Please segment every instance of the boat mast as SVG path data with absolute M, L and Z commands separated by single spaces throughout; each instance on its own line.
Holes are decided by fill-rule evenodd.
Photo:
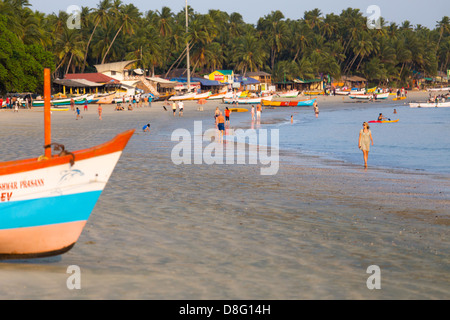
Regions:
M 187 54 L 187 83 L 188 93 L 190 90 L 190 80 L 191 76 L 190 71 L 190 57 L 189 42 L 187 38 L 186 37 Z M 187 0 L 186 1 L 186 10 L 185 8 L 186 14 L 186 36 L 188 35 L 188 9 Z
M 45 68 L 44 71 L 44 139 L 46 148 L 45 149 L 45 158 L 50 159 L 52 155 L 52 151 L 50 147 L 51 143 L 51 85 L 51 72 L 49 68 Z

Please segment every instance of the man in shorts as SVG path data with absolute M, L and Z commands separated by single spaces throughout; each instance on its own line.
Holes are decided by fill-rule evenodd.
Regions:
M 222 139 L 225 131 L 225 119 L 222 113 L 223 112 L 219 112 L 219 114 L 216 119 L 217 123 L 217 127 L 219 131 L 219 143 L 222 143 Z

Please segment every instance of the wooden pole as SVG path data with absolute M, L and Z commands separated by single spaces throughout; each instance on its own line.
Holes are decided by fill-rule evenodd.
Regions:
M 45 146 L 49 146 L 51 143 L 51 86 L 51 76 L 50 72 L 51 72 L 49 68 L 45 68 L 44 71 L 44 126 Z M 49 160 L 51 157 L 52 152 L 50 147 L 45 148 L 45 155 Z

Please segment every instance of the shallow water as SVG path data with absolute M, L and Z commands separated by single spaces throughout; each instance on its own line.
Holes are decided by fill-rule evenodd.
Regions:
M 310 108 L 279 108 L 275 111 L 268 109 L 263 112 L 267 116 L 276 111 L 279 122 L 274 124 L 265 123 L 263 115 L 261 128 L 274 129 L 279 129 L 280 139 L 280 148 L 287 149 L 310 155 L 314 155 L 329 159 L 341 160 L 353 164 L 363 164 L 362 152 L 358 148 L 358 137 L 364 121 L 376 120 L 380 112 L 391 120 L 399 119 L 399 123 L 370 124 L 374 143 L 369 154 L 369 165 L 378 167 L 403 169 L 436 173 L 450 173 L 450 108 L 411 108 L 407 105 L 394 105 L 390 102 L 379 102 L 375 103 L 340 103 L 336 105 L 336 109 L 327 109 L 321 111 L 317 119 Z M 398 114 L 392 113 L 395 108 Z M 292 114 L 294 121 L 290 123 Z
M 203 120 L 203 129 L 212 128 L 212 112 L 196 113 L 187 111 L 184 118 L 174 118 L 168 114 L 156 114 L 148 112 L 125 113 L 121 116 L 105 114 L 101 124 L 93 115 L 77 122 L 65 115 L 56 115 L 53 123 L 55 141 L 65 144 L 68 150 L 83 148 L 106 141 L 123 129 L 140 128 L 148 120 L 152 123 L 151 134 L 136 133 L 125 150 L 78 243 L 72 250 L 60 257 L 25 261 L 14 261 L 0 264 L 0 298 L 7 299 L 306 299 L 400 299 L 416 298 L 432 299 L 449 297 L 449 280 L 448 199 L 449 179 L 423 173 L 405 175 L 381 170 L 365 171 L 358 167 L 326 162 L 316 157 L 299 158 L 296 150 L 299 140 L 304 145 L 308 139 L 293 140 L 293 150 L 282 151 L 279 173 L 274 176 L 260 176 L 260 165 L 173 165 L 170 155 L 176 142 L 171 141 L 171 133 L 178 128 L 186 128 L 192 132 L 194 120 Z M 317 120 L 310 110 L 297 110 L 301 122 L 292 126 L 284 121 L 291 118 L 288 111 L 271 110 L 264 112 L 261 126 L 280 127 L 280 146 L 289 145 L 290 130 L 302 130 L 302 137 L 309 135 L 321 143 L 313 124 L 332 119 L 340 124 L 341 136 L 356 145 L 360 119 L 355 119 L 351 125 L 345 123 L 345 117 L 338 112 L 323 110 Z M 12 123 L 1 123 L 0 133 L 3 138 L 1 144 L 2 160 L 41 152 L 39 116 L 31 115 Z M 380 265 L 382 272 L 382 290 L 372 291 L 366 288 L 367 266 Z M 82 273 L 82 289 L 73 291 L 66 289 L 67 269 L 71 265 L 79 265 Z M 232 120 L 232 126 L 246 127 L 249 114 L 237 114 Z M 375 143 L 381 144 L 380 130 L 373 128 Z M 324 149 L 310 147 L 311 154 L 320 154 Z M 368 111 L 364 118 L 377 112 Z M 358 114 L 364 111 L 355 110 L 350 114 Z M 359 152 L 356 147 L 355 164 Z M 375 162 L 375 149 L 371 161 Z

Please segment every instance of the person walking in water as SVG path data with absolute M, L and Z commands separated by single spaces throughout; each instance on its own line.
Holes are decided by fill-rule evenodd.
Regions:
M 256 108 L 256 112 L 257 120 L 259 121 L 261 117 L 261 111 L 262 109 L 261 104 L 258 104 Z
M 222 112 L 219 111 L 219 115 L 216 118 L 217 128 L 219 131 L 219 143 L 222 143 L 223 141 L 223 137 L 225 129 L 225 119 L 222 113 Z
M 253 105 L 252 104 L 251 113 L 252 117 L 252 121 L 256 120 L 255 119 L 255 109 Z
M 98 112 L 99 120 L 102 120 L 102 107 L 100 103 L 98 106 Z
M 172 106 L 173 116 L 175 116 L 176 115 L 177 105 L 175 101 L 173 103 L 172 101 Z
M 374 145 L 374 144 L 370 128 L 367 122 L 363 122 L 363 128 L 360 132 L 358 146 L 359 144 L 359 149 L 362 150 L 364 158 L 364 167 L 367 168 L 368 155 L 369 153 L 370 148 L 370 144 Z
M 318 118 L 319 112 L 319 110 L 317 102 L 315 101 L 313 105 L 314 106 L 314 110 L 316 118 Z
M 225 117 L 226 125 L 228 125 L 229 127 L 230 123 L 230 114 L 231 112 L 227 106 L 225 112 Z

